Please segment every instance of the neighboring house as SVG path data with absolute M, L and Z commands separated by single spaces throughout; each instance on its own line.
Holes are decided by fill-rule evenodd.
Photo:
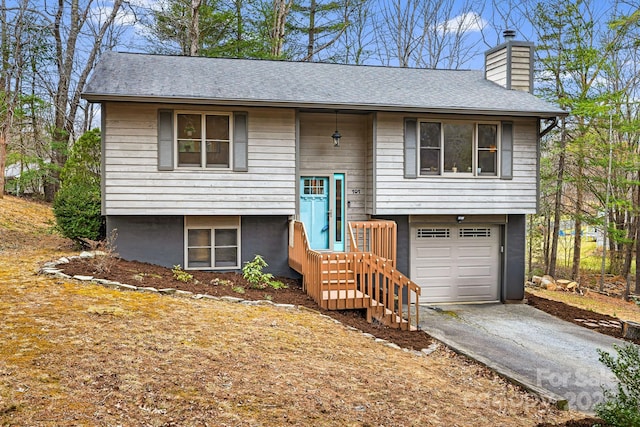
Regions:
M 257 253 L 264 256 L 274 274 L 293 275 L 288 263 L 290 219 L 302 220 L 314 250 L 349 251 L 346 222 L 389 218 L 397 223 L 397 269 L 422 287 L 421 302 L 522 300 L 524 296 L 525 216 L 536 212 L 538 200 L 539 136 L 566 113 L 532 95 L 533 44 L 509 40 L 487 53 L 487 72 L 418 69 L 314 63 L 108 53 L 102 56 L 82 97 L 101 105 L 103 149 L 103 209 L 109 231 L 117 228 L 117 252 L 123 257 L 169 266 L 180 264 L 187 269 L 238 270 Z M 331 138 L 336 132 L 340 134 L 338 147 Z
M 38 172 L 40 168 L 40 164 L 34 163 L 25 164 L 18 162 L 6 167 L 4 172 L 5 182 L 5 191 L 8 193 L 18 195 L 24 195 L 43 194 L 44 190 L 43 180 L 39 173 L 34 175 L 34 172 Z

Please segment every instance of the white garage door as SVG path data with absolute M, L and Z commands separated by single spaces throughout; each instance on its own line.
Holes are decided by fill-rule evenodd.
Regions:
M 484 226 L 459 226 L 413 226 L 411 241 L 411 279 L 422 287 L 420 302 L 455 302 L 494 301 L 499 300 L 500 258 L 499 227 L 494 225 Z

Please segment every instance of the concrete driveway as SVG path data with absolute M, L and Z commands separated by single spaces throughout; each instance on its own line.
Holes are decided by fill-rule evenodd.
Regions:
M 477 360 L 485 365 L 547 399 L 557 402 L 561 408 L 566 401 L 570 408 L 592 414 L 594 405 L 603 399 L 602 386 L 615 390 L 616 379 L 607 368 L 598 361 L 598 348 L 616 355 L 613 344 L 623 346 L 625 342 L 561 320 L 525 304 L 470 304 L 461 305 L 422 306 L 420 312 L 420 326 L 430 335 L 456 351 Z

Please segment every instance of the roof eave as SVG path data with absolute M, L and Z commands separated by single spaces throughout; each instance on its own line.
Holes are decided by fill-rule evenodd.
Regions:
M 207 104 L 253 107 L 265 107 L 314 109 L 321 108 L 331 109 L 399 112 L 416 113 L 436 113 L 503 116 L 551 118 L 568 116 L 567 112 L 560 110 L 512 110 L 484 109 L 457 107 L 421 107 L 410 105 L 385 105 L 379 104 L 335 103 L 308 102 L 273 100 L 236 99 L 195 98 L 185 97 L 148 96 L 140 96 L 113 94 L 82 93 L 82 98 L 92 103 L 109 102 L 132 102 L 155 103 L 186 104 L 202 105 Z

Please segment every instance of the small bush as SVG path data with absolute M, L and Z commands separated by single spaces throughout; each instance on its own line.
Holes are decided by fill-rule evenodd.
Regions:
M 608 353 L 600 350 L 600 362 L 610 369 L 618 380 L 617 394 L 605 389 L 604 394 L 606 401 L 595 406 L 596 414 L 609 425 L 616 427 L 640 426 L 640 351 L 637 346 L 629 344 L 621 347 L 613 345 L 619 357 L 615 358 Z
M 174 265 L 172 269 L 173 277 L 177 280 L 182 282 L 187 283 L 193 280 L 193 275 L 184 271 L 180 265 Z
M 101 151 L 101 144 L 100 131 L 95 129 L 82 135 L 74 144 L 70 152 L 69 158 L 60 172 L 61 186 L 55 197 L 53 206 L 56 219 L 57 227 L 64 236 L 71 239 L 84 248 L 89 246 L 88 240 L 100 240 L 104 238 L 105 230 L 105 223 L 101 213 L 100 155 Z
M 259 255 L 256 255 L 252 261 L 246 263 L 242 270 L 244 278 L 248 281 L 252 288 L 259 289 L 264 289 L 269 287 L 276 289 L 286 288 L 286 285 L 280 281 L 274 279 L 272 274 L 262 272 L 263 268 L 268 266 L 265 260 Z
M 85 247 L 88 245 L 87 240 L 102 240 L 105 230 L 103 217 L 101 215 L 101 200 L 100 189 L 93 186 L 78 182 L 61 187 L 54 200 L 53 208 L 58 228 L 64 236 L 71 239 L 81 246 Z

